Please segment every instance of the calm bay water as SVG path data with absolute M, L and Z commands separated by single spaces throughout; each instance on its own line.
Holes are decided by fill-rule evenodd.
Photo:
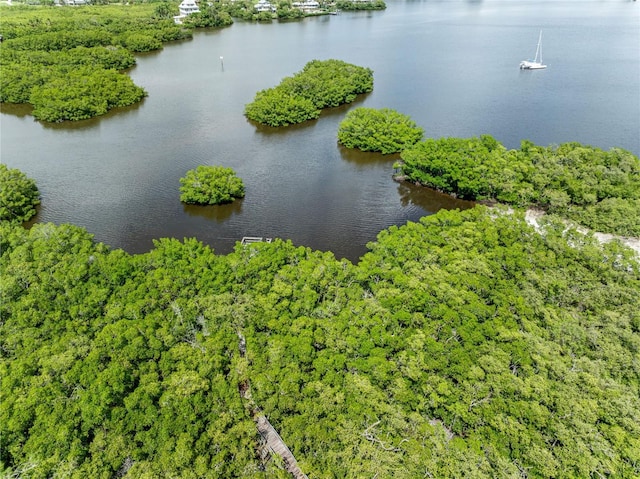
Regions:
M 616 145 L 640 155 L 640 5 L 631 1 L 389 1 L 385 12 L 358 12 L 272 24 L 237 23 L 224 30 L 197 33 L 193 40 L 167 45 L 161 52 L 139 57 L 131 78 L 150 93 L 142 104 L 91 121 L 47 126 L 33 121 L 26 108 L 4 106 L 0 118 L 0 160 L 36 179 L 44 200 L 36 221 L 76 224 L 87 228 L 98 240 L 133 253 L 148 251 L 155 237 L 196 237 L 224 255 L 244 236 L 282 237 L 356 261 L 382 228 L 415 220 L 444 208 L 465 208 L 472 205 L 430 191 L 391 181 L 393 161 L 398 157 L 356 152 L 339 147 L 336 142 L 337 126 L 349 110 L 359 106 L 394 109 L 408 115 L 426 131 L 426 137 L 491 135 L 510 148 L 517 148 L 523 138 L 544 145 L 575 141 L 607 149 Z M 274 86 L 284 77 L 298 72 L 310 59 L 339 59 L 374 69 L 374 91 L 351 104 L 322 113 L 320 120 L 282 129 L 258 127 L 245 120 L 242 111 L 258 90 Z M 179 178 L 199 164 L 231 166 L 245 182 L 246 198 L 231 205 L 216 207 L 183 206 L 179 201 Z M 519 71 L 518 62 L 534 55 L 539 31 L 543 30 L 544 71 Z

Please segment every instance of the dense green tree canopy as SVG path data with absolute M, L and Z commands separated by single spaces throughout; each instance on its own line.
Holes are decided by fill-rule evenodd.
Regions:
M 521 207 L 535 206 L 564 216 L 597 231 L 640 237 L 640 159 L 627 151 L 617 148 L 607 151 L 575 142 L 545 148 L 524 140 L 520 150 L 509 150 L 487 134 L 479 138 L 447 138 L 426 140 L 402 152 L 402 174 L 409 180 L 470 200 L 493 200 Z
M 326 61 L 314 60 L 308 62 L 302 70 L 291 77 L 284 78 L 278 86 L 258 92 L 253 102 L 245 105 L 245 115 L 251 120 L 275 127 L 298 123 L 319 117 L 321 109 L 336 106 L 354 101 L 358 94 L 369 92 L 373 90 L 373 73 L 370 69 L 353 65 L 339 60 L 331 59 Z
M 30 220 L 36 213 L 36 207 L 40 202 L 40 195 L 35 182 L 18 169 L 10 169 L 4 164 L 0 163 L 0 221 L 21 223 Z
M 194 170 L 189 170 L 184 177 L 180 179 L 180 200 L 185 203 L 209 205 L 207 204 L 217 204 L 233 202 L 235 198 L 243 198 L 246 190 L 242 181 L 231 168 L 219 166 L 214 166 L 200 165 Z
M 400 152 L 421 140 L 425 131 L 416 125 L 409 117 L 394 110 L 384 108 L 379 110 L 365 107 L 360 107 L 349 112 L 339 126 L 337 135 L 339 143 L 349 148 L 357 148 L 364 151 L 376 151 L 387 154 Z
M 640 475 L 640 263 L 632 251 L 615 242 L 603 245 L 550 217 L 538 233 L 520 215 L 479 207 L 462 212 L 444 212 L 382 232 L 358 265 L 280 240 L 237 247 L 233 253 L 221 257 L 195 240 L 159 240 L 150 253 L 132 256 L 94 242 L 86 230 L 68 225 L 37 224 L 29 230 L 11 224 L 0 225 L 0 378 L 0 473 L 10 477 L 202 477 L 287 478 L 277 461 L 265 459 L 247 402 L 267 415 L 310 478 L 521 477 L 539 478 L 632 477 Z M 241 397 L 238 389 L 249 382 L 251 398 Z

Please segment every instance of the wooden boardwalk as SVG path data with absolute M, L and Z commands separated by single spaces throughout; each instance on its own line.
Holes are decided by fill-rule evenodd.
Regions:
M 296 479 L 308 479 L 308 476 L 302 472 L 293 454 L 273 427 L 265 416 L 251 398 L 251 388 L 250 381 L 248 378 L 241 381 L 238 385 L 239 392 L 247 410 L 252 416 L 258 431 L 265 441 L 268 448 L 271 452 L 280 456 L 283 460 L 286 470 Z M 238 345 L 241 358 L 246 358 L 246 339 L 239 329 L 237 333 L 239 341 Z
M 285 469 L 296 479 L 309 479 L 305 473 L 300 468 L 296 459 L 291 452 L 278 433 L 273 427 L 269 421 L 265 416 L 261 415 L 255 418 L 256 424 L 258 431 L 262 436 L 271 450 L 276 454 L 281 457 L 284 462 Z

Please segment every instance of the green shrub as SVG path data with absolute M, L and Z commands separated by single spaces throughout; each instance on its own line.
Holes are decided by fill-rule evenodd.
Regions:
M 209 28 L 213 27 L 218 28 L 229 26 L 233 24 L 232 16 L 226 11 L 224 11 L 215 4 L 208 4 L 210 5 L 200 7 L 201 11 L 190 15 L 184 20 L 184 24 L 188 26 L 200 28 Z
M 10 169 L 4 164 L 0 164 L 0 221 L 6 221 L 19 223 L 27 221 L 36 214 L 36 205 L 40 204 L 39 193 L 35 181 L 27 177 L 24 173 L 17 169 Z
M 301 18 L 305 16 L 304 12 L 298 8 L 293 8 L 292 2 L 288 1 L 282 1 L 278 3 L 276 12 L 277 18 L 282 20 L 286 19 L 290 19 Z
M 258 13 L 255 17 L 257 22 L 272 22 L 274 17 L 272 12 L 268 11 L 263 11 Z
M 422 139 L 424 131 L 419 127 L 407 116 L 387 108 L 378 110 L 370 108 L 360 107 L 348 113 L 344 120 L 340 123 L 338 133 L 338 141 L 343 145 L 349 148 L 357 148 L 364 151 L 377 151 L 386 154 L 399 152 L 416 143 Z
M 182 202 L 192 204 L 219 204 L 232 202 L 236 198 L 243 198 L 245 193 L 244 185 L 241 179 L 237 177 L 234 171 L 230 168 L 219 166 L 208 166 L 200 165 L 194 170 L 189 170 L 184 178 L 180 178 L 180 190 L 181 194 L 180 198 Z
M 244 0 L 226 0 L 220 4 L 221 8 L 233 18 L 237 18 L 249 21 L 253 19 L 253 16 L 255 12 L 254 3 L 250 1 Z

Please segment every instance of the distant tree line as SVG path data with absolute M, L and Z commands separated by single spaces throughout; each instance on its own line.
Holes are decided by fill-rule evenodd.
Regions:
M 264 11 L 258 12 L 255 7 L 257 0 L 223 0 L 222 7 L 227 12 L 234 18 L 249 21 L 270 22 L 275 19 L 284 20 L 303 18 L 307 15 L 302 9 L 293 7 L 293 0 L 274 0 L 270 3 L 275 7 L 275 11 Z M 324 4 L 319 10 L 326 12 L 328 7 Z
M 489 135 L 484 135 L 478 138 L 453 138 L 429 139 L 401 152 L 401 175 L 408 180 L 469 200 L 496 201 L 520 207 L 537 207 L 566 217 L 596 231 L 632 236 L 640 236 L 640 159 L 628 151 L 613 147 L 608 151 L 576 143 L 569 143 L 547 147 L 537 146 L 529 141 L 523 141 L 520 150 L 509 150 Z
M 291 77 L 284 78 L 278 86 L 260 91 L 256 95 L 253 101 L 245 106 L 245 115 L 251 120 L 274 127 L 283 126 L 318 118 L 322 109 L 337 106 L 354 101 L 358 94 L 369 92 L 373 90 L 373 73 L 371 69 L 350 64 L 340 60 L 331 59 L 326 61 L 314 60 L 307 63 L 302 70 Z
M 336 0 L 336 7 L 340 10 L 348 11 L 367 10 L 382 10 L 386 9 L 386 3 L 382 0 Z
M 223 5 L 218 2 L 201 2 L 199 6 L 200 11 L 189 15 L 183 21 L 184 25 L 194 28 L 219 28 L 229 26 L 233 24 L 233 19 L 229 11 Z

